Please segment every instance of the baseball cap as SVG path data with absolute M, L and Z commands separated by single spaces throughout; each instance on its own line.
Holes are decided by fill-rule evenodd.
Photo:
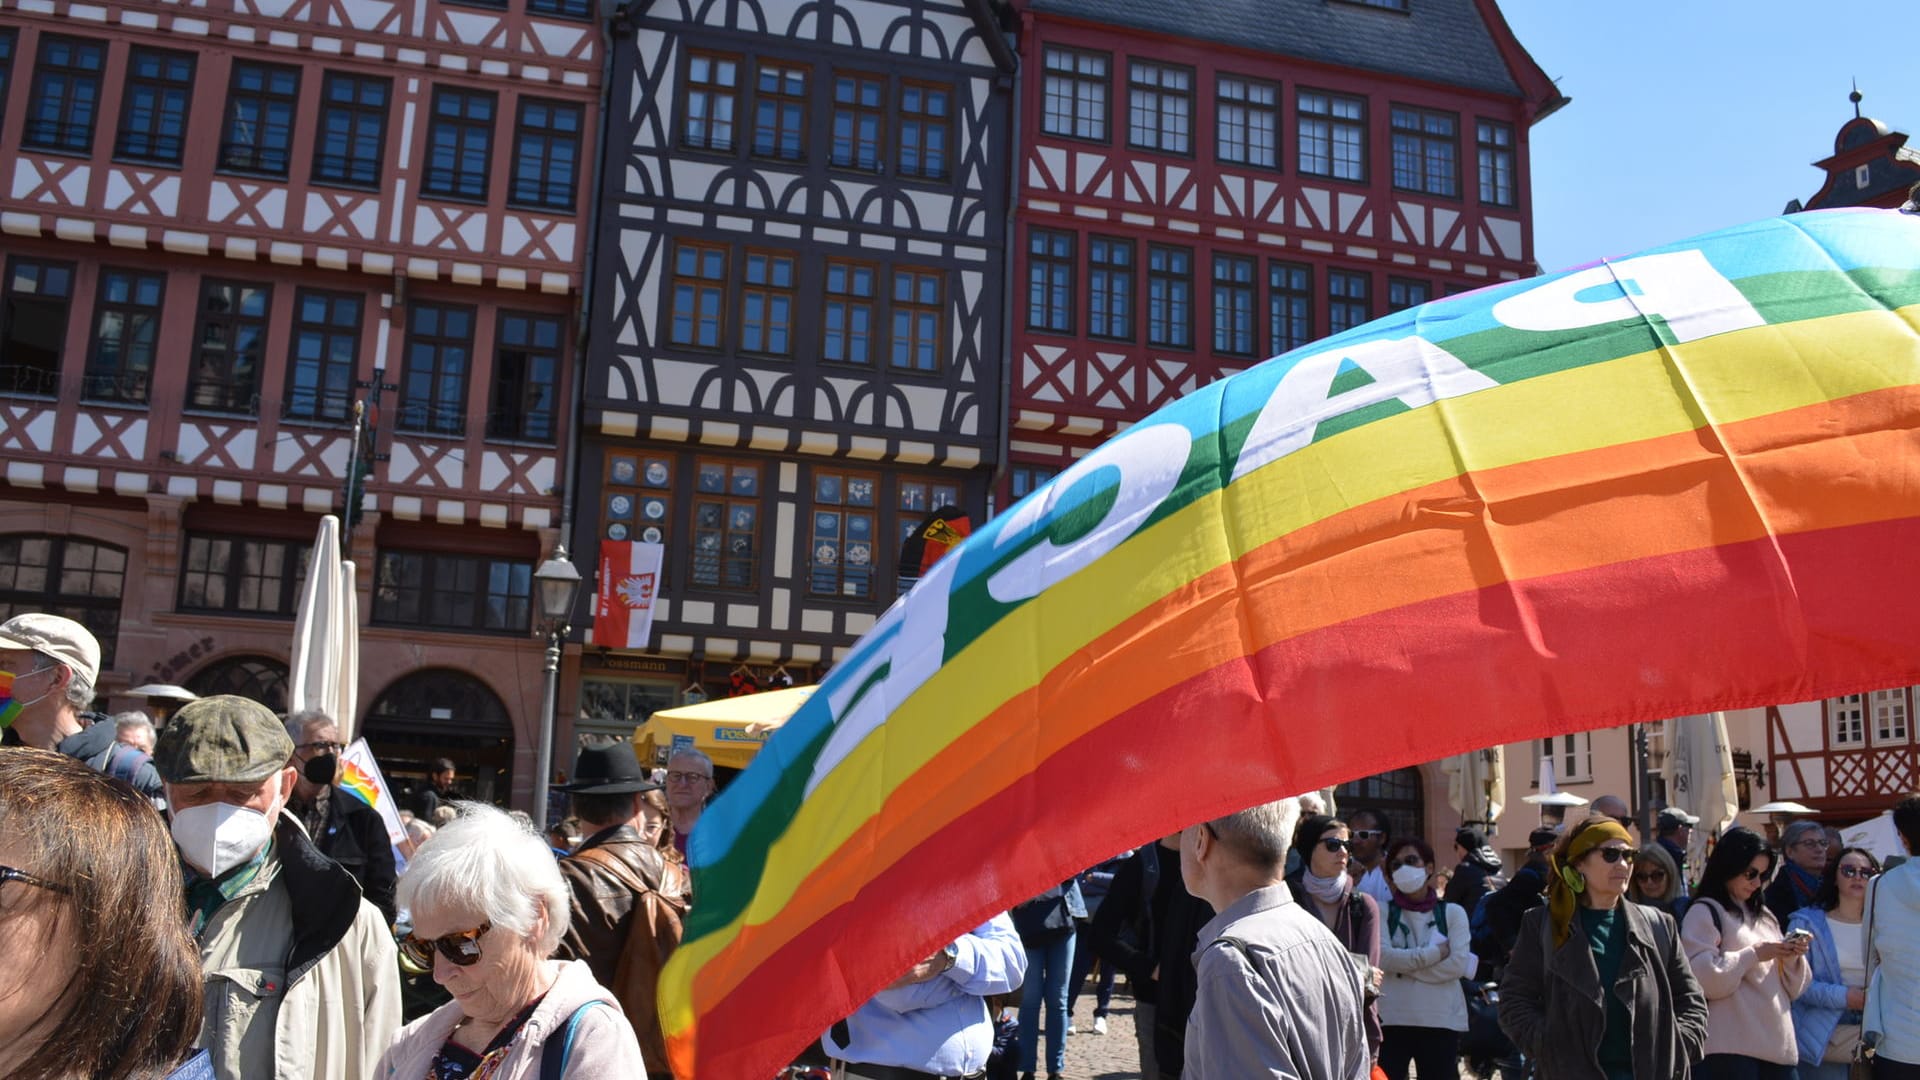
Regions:
M 37 652 L 73 669 L 91 683 L 97 683 L 100 663 L 100 647 L 94 635 L 78 622 L 64 617 L 43 613 L 27 613 L 17 615 L 0 625 L 0 649 L 27 650 Z
M 1560 834 L 1558 829 L 1546 826 L 1542 826 L 1534 829 L 1529 833 L 1529 848 L 1538 848 L 1556 843 Z
M 175 712 L 158 737 L 152 761 L 163 780 L 173 784 L 260 782 L 287 766 L 295 748 L 292 739 L 274 713 L 254 700 L 232 695 L 220 695 L 191 701 Z
M 1658 828 L 1665 829 L 1697 825 L 1701 819 L 1676 807 L 1669 807 L 1660 812 L 1657 823 Z

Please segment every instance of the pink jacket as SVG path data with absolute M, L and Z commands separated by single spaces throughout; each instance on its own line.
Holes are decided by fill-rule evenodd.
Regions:
M 1790 1005 L 1810 984 L 1811 970 L 1804 956 L 1785 961 L 1758 959 L 1755 949 L 1762 942 L 1782 940 L 1782 933 L 1772 914 L 1764 909 L 1757 919 L 1748 923 L 1708 898 L 1697 898 L 1687 910 L 1681 927 L 1684 947 L 1691 967 L 1708 1000 L 1709 1016 L 1706 1054 L 1735 1054 L 1788 1066 L 1799 1060 Z M 1716 930 L 1713 916 L 1718 914 L 1721 930 Z
M 498 1074 L 499 1080 L 539 1080 L 543 1050 L 548 1037 L 564 1027 L 577 1008 L 593 1000 L 606 1005 L 587 1010 L 577 1028 L 564 1080 L 644 1080 L 647 1076 L 637 1039 L 618 1002 L 596 982 L 585 961 L 548 961 L 548 966 L 559 973 L 552 986 L 526 1024 Z M 464 1015 L 456 1000 L 401 1028 L 383 1056 L 375 1075 L 386 1080 L 425 1080 L 436 1055 Z

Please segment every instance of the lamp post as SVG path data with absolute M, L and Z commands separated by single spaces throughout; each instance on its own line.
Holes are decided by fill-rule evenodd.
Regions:
M 539 736 L 532 816 L 537 830 L 543 834 L 546 829 L 552 750 L 556 718 L 558 679 L 563 642 L 571 630 L 569 623 L 582 577 L 569 559 L 564 545 L 556 545 L 551 556 L 536 570 L 534 576 L 547 637 L 545 657 L 545 689 Z

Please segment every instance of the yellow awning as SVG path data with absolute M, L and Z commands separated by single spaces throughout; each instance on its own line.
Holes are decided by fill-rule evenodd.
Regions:
M 633 740 L 637 746 L 672 747 L 678 739 L 708 754 L 717 766 L 746 768 L 761 746 L 814 692 L 815 686 L 803 686 L 716 700 L 654 712 L 646 723 L 636 728 Z M 642 749 L 643 762 L 653 758 Z

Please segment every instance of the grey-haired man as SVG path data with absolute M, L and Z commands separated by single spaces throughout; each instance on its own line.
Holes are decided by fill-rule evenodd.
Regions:
M 1194 958 L 1198 992 L 1186 1025 L 1184 1080 L 1250 1080 L 1267 1077 L 1306 1080 L 1366 1080 L 1372 1065 L 1362 1020 L 1363 1000 L 1360 978 L 1347 951 L 1320 920 L 1300 908 L 1282 878 L 1285 857 L 1298 816 L 1298 803 L 1290 797 L 1186 828 L 1180 835 L 1181 875 L 1188 892 L 1210 903 L 1218 914 L 1202 928 Z

